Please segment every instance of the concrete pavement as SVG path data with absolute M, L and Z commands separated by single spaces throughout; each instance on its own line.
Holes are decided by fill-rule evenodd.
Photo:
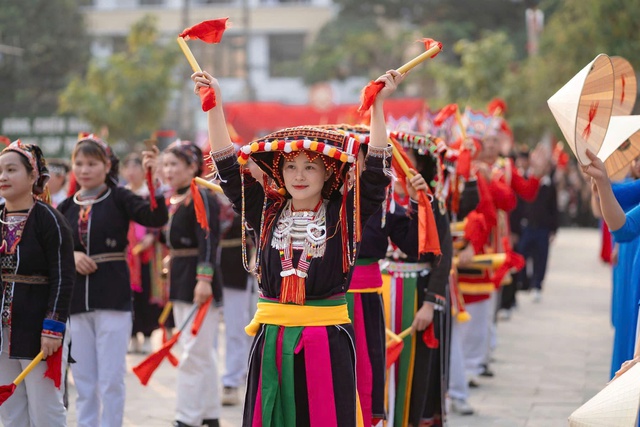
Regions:
M 476 415 L 467 417 L 451 416 L 449 422 L 450 427 L 543 427 L 566 426 L 568 415 L 602 388 L 608 380 L 612 335 L 609 312 L 610 304 L 610 269 L 599 262 L 599 236 L 596 230 L 584 229 L 561 229 L 552 250 L 550 265 L 541 303 L 534 303 L 530 294 L 518 294 L 519 307 L 510 320 L 499 323 L 499 345 L 494 355 L 495 361 L 492 367 L 497 375 L 491 379 L 482 379 L 481 387 L 472 391 L 470 402 L 476 410 Z M 176 370 L 165 361 L 146 387 L 141 386 L 133 374 L 126 374 L 127 395 L 124 426 L 166 427 L 170 425 L 174 412 Z M 241 406 L 223 408 L 222 427 L 240 426 Z M 72 401 L 69 417 L 70 426 L 75 425 L 75 390 L 71 384 L 70 396 Z M 142 360 L 142 356 L 127 356 L 129 369 Z M 156 346 L 160 338 L 155 336 Z

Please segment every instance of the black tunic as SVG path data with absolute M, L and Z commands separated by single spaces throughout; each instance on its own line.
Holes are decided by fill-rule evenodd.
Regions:
M 22 237 L 16 249 L 17 275 L 24 276 L 48 276 L 48 284 L 32 284 L 15 282 L 11 312 L 10 358 L 32 359 L 39 353 L 41 346 L 41 335 L 45 329 L 63 333 L 69 312 L 69 307 L 75 276 L 75 264 L 73 254 L 73 241 L 69 225 L 60 213 L 53 208 L 41 202 L 36 202 L 24 226 Z M 12 284 L 3 282 L 3 288 Z M 0 209 L 4 209 L 4 205 L 0 205 Z
M 123 253 L 128 244 L 127 236 L 130 220 L 148 227 L 161 227 L 168 221 L 168 212 L 163 196 L 156 197 L 158 207 L 152 212 L 149 201 L 122 187 L 111 187 L 111 192 L 106 198 L 92 206 L 89 222 L 86 249 L 82 244 L 78 229 L 78 218 L 80 207 L 70 197 L 57 206 L 69 223 L 73 232 L 75 251 L 83 252 L 90 256 L 108 253 Z M 128 266 L 124 258 L 120 260 L 99 263 L 97 271 L 87 276 L 77 273 L 71 305 L 71 315 L 98 309 L 124 311 L 132 311 L 132 296 Z
M 170 268 L 170 299 L 184 302 L 193 303 L 194 291 L 197 282 L 196 278 L 198 267 L 208 267 L 213 269 L 212 290 L 216 306 L 222 304 L 222 289 L 220 279 L 216 273 L 218 265 L 218 247 L 220 238 L 219 215 L 219 206 L 214 195 L 203 189 L 199 189 L 207 213 L 210 230 L 208 234 L 201 227 L 197 221 L 193 201 L 189 198 L 186 204 L 180 204 L 172 215 L 165 231 L 165 239 L 171 250 L 197 249 L 199 255 L 187 256 L 172 256 Z M 179 189 L 178 194 L 184 194 L 189 188 Z M 236 268 L 243 268 L 239 264 Z

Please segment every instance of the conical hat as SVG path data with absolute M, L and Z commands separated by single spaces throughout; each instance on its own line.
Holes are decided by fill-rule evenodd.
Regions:
M 611 115 L 614 92 L 614 73 L 611 59 L 606 55 L 600 54 L 577 74 L 547 101 L 550 109 L 571 149 L 581 164 L 586 165 L 591 163 L 586 154 L 586 150 L 590 149 L 594 153 L 598 153 L 604 140 Z
M 629 166 L 633 160 L 640 156 L 640 116 L 612 116 L 610 122 L 605 139 L 597 155 L 605 164 L 608 176 L 613 180 L 617 180 L 623 178 Z
M 637 83 L 635 73 L 631 64 L 624 58 L 617 56 L 611 57 L 614 69 L 615 87 L 615 92 L 612 116 L 629 115 L 632 111 L 636 102 L 637 90 Z
M 623 375 L 609 384 L 591 399 L 571 414 L 569 421 L 569 427 L 632 427 L 636 425 L 640 403 L 640 364 L 636 364 Z

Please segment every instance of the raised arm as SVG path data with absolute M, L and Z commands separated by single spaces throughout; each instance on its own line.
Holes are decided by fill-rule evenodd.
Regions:
M 218 151 L 233 145 L 227 128 L 226 121 L 223 110 L 222 98 L 219 84 L 217 80 L 207 72 L 195 72 L 191 77 L 195 84 L 194 91 L 197 95 L 201 87 L 210 87 L 215 90 L 216 102 L 216 106 L 207 112 L 209 140 L 212 152 Z
M 388 141 L 386 125 L 383 107 L 384 100 L 390 96 L 397 88 L 397 85 L 402 82 L 406 74 L 401 74 L 395 70 L 390 70 L 375 81 L 382 82 L 386 85 L 378 94 L 371 108 L 370 139 L 369 146 L 376 148 L 386 148 L 388 145 Z
M 600 206 L 603 218 L 612 232 L 616 232 L 626 225 L 627 219 L 623 210 L 615 197 L 603 162 L 599 159 L 587 149 L 587 155 L 593 163 L 587 166 L 583 166 L 583 172 L 593 179 L 597 187 L 600 200 Z M 623 241 L 627 239 L 618 240 L 618 237 L 622 237 L 623 231 L 626 236 L 626 230 L 631 224 L 627 224 L 626 229 L 621 231 L 620 236 L 616 236 L 616 241 Z

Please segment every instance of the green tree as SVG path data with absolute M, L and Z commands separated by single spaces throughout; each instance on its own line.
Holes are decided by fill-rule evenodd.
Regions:
M 172 71 L 179 57 L 177 47 L 161 45 L 156 24 L 156 18 L 148 15 L 134 24 L 127 38 L 127 51 L 113 54 L 103 63 L 94 60 L 90 64 L 85 78 L 74 78 L 69 84 L 60 97 L 60 112 L 74 114 L 86 120 L 96 129 L 107 128 L 111 139 L 132 142 L 146 137 L 158 128 L 163 120 L 171 92 L 175 87 L 171 79 Z
M 84 72 L 89 55 L 89 41 L 86 34 L 83 18 L 79 10 L 77 0 L 0 0 L 0 44 L 23 49 L 21 57 L 0 52 L 0 117 L 15 115 L 49 115 L 57 110 L 59 93 L 67 84 L 71 74 Z
M 434 106 L 441 106 L 455 101 L 462 108 L 469 106 L 476 108 L 485 108 L 486 104 L 494 97 L 501 95 L 515 55 L 515 49 L 504 32 L 490 32 L 476 42 L 464 39 L 457 42 L 452 49 L 455 54 L 459 56 L 460 65 L 452 64 L 436 60 L 419 72 L 421 73 L 431 75 L 436 82 L 440 96 L 430 98 L 430 103 Z
M 552 130 L 558 138 L 563 138 L 548 107 L 546 101 L 572 77 L 600 53 L 623 56 L 630 61 L 636 71 L 640 70 L 640 58 L 637 54 L 640 50 L 640 11 L 635 0 L 548 0 L 540 5 L 547 15 L 546 23 L 540 43 L 540 55 L 528 59 L 514 69 L 507 79 L 505 85 L 505 95 L 510 100 L 510 120 L 522 138 L 531 142 L 535 141 L 545 132 Z

